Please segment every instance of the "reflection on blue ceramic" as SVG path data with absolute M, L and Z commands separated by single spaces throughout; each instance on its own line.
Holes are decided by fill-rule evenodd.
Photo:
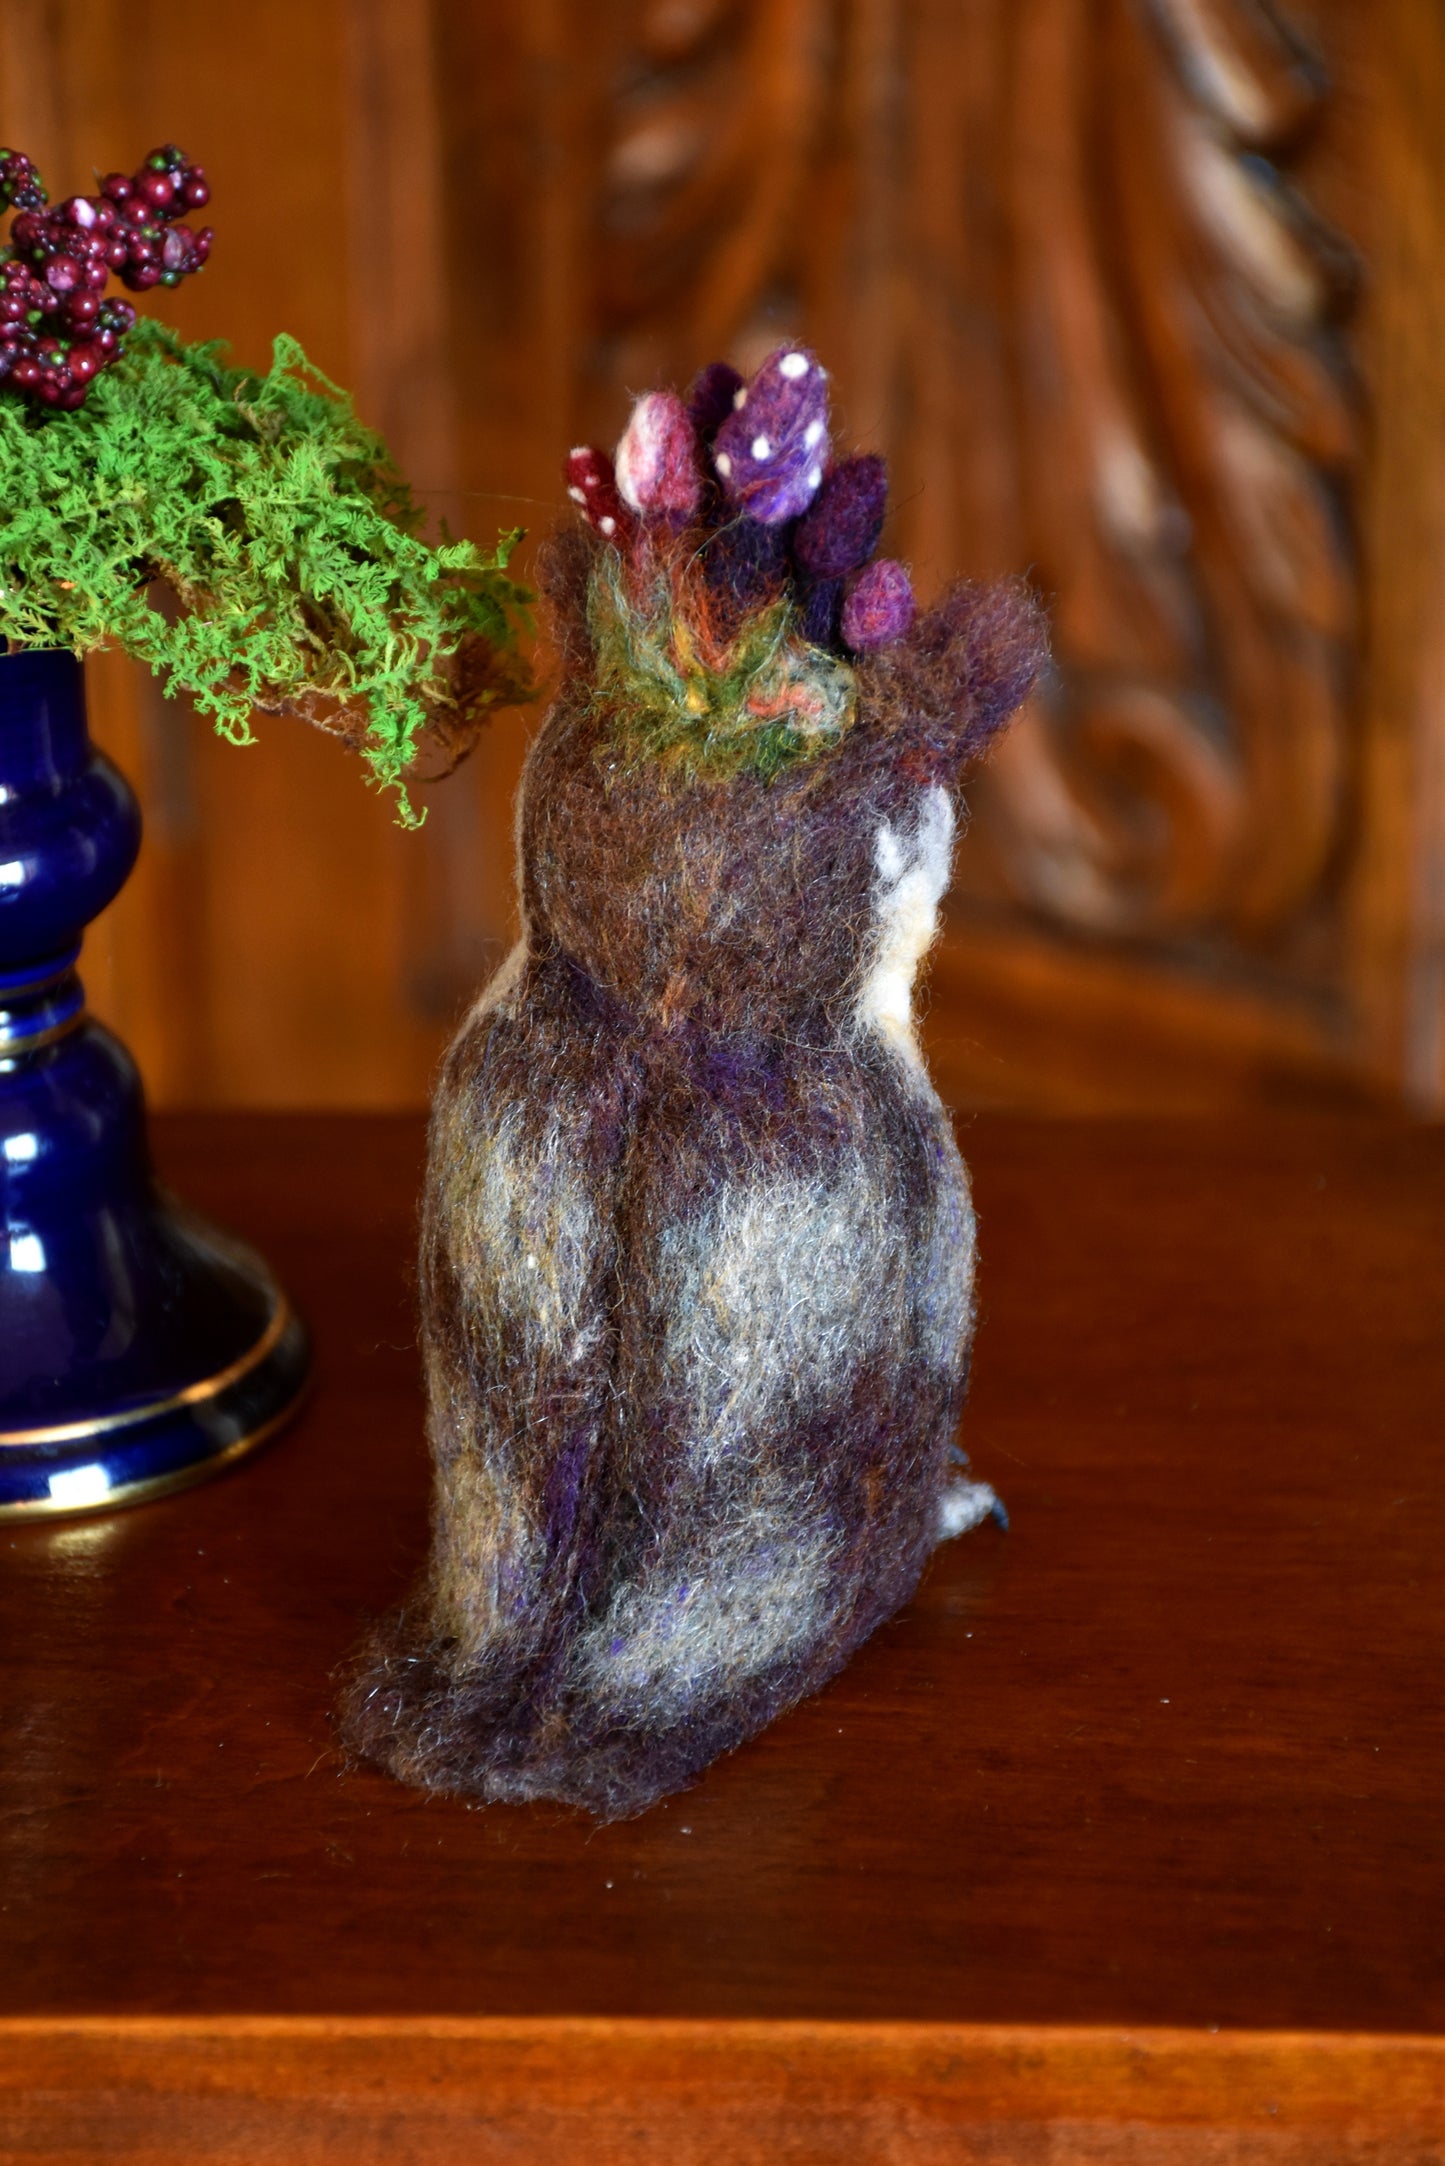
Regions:
M 269 1434 L 296 1402 L 308 1363 L 304 1332 L 261 1261 L 159 1192 L 150 1173 L 139 1076 L 124 1046 L 87 1016 L 75 966 L 83 927 L 116 895 L 133 865 L 139 844 L 139 810 L 125 780 L 88 742 L 81 666 L 65 651 L 0 656 L 0 1344 L 0 1518 L 110 1508 L 199 1480 Z

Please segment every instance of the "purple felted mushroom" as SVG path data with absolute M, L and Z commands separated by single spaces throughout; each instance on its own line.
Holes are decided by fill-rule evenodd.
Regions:
M 580 446 L 569 453 L 564 469 L 568 494 L 589 524 L 606 540 L 622 545 L 632 537 L 636 524 L 619 493 L 613 462 L 606 454 L 592 447 Z
M 844 645 L 857 654 L 888 646 L 908 634 L 918 612 L 908 572 L 898 561 L 878 558 L 859 573 L 846 592 L 841 615 L 841 634 Z
M 697 511 L 701 500 L 703 480 L 696 434 L 686 406 L 675 392 L 654 392 L 638 400 L 615 456 L 616 483 L 624 500 L 635 513 L 685 519 Z
M 719 426 L 714 440 L 713 463 L 725 496 L 736 507 L 764 525 L 777 525 L 800 516 L 819 489 L 828 455 L 828 378 L 814 356 L 802 347 L 782 347 L 768 357 L 751 382 L 736 393 L 732 412 Z
M 732 412 L 737 394 L 744 386 L 745 380 L 739 371 L 726 362 L 718 361 L 706 365 L 698 374 L 689 389 L 687 403 L 689 415 L 701 444 L 711 443 L 721 422 Z
M 875 454 L 863 454 L 842 461 L 829 472 L 809 508 L 799 520 L 792 539 L 792 554 L 803 573 L 816 580 L 839 578 L 866 564 L 876 548 L 883 528 L 887 494 L 886 462 Z

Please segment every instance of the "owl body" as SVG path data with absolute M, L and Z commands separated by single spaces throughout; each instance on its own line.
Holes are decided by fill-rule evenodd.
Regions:
M 433 1557 L 424 1588 L 356 1683 L 348 1719 L 364 1750 L 414 1781 L 493 1800 L 559 1797 L 609 1819 L 642 1810 L 821 1684 L 911 1595 L 934 1544 L 984 1515 L 992 1493 L 958 1474 L 955 1445 L 973 1329 L 974 1223 L 965 1170 L 913 1036 L 912 987 L 950 870 L 959 771 L 1022 633 L 995 596 L 971 594 L 862 690 L 858 721 L 836 746 L 780 773 L 712 775 L 631 757 L 616 718 L 587 696 L 586 654 L 530 754 L 518 820 L 525 935 L 452 1044 L 434 1109 L 422 1247 L 422 1326 L 437 1482 Z M 937 649 L 954 673 L 939 695 Z M 984 687 L 957 687 L 964 660 Z

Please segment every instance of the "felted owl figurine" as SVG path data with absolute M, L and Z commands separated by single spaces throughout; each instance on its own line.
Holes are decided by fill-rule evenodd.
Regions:
M 1022 588 L 961 586 L 920 617 L 902 566 L 873 559 L 885 509 L 882 461 L 831 456 L 826 375 L 811 353 L 784 347 L 749 382 L 717 363 L 682 397 L 641 398 L 615 457 L 574 451 L 568 479 L 582 516 L 552 544 L 545 576 L 565 655 L 562 689 L 527 760 L 518 814 L 524 934 L 452 1043 L 433 1113 L 421 1253 L 422 1330 L 436 1478 L 433 1557 L 413 1601 L 364 1651 L 346 1689 L 342 1727 L 354 1750 L 411 1782 L 484 1800 L 564 1799 L 608 1820 L 637 1814 L 821 1685 L 913 1592 L 932 1549 L 994 1506 L 955 1448 L 973 1328 L 974 1229 L 966 1173 L 912 1030 L 911 989 L 950 870 L 960 776 L 1029 689 L 1044 656 L 1040 615 Z

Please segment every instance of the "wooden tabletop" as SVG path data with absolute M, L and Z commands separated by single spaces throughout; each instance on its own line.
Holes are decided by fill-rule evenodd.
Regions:
M 365 1617 L 398 1599 L 425 1550 L 428 1489 L 410 1281 L 423 1129 L 413 1118 L 181 1117 L 157 1123 L 157 1153 L 173 1187 L 266 1250 L 315 1331 L 316 1388 L 298 1422 L 256 1459 L 202 1489 L 115 1517 L 4 1531 L 0 1566 L 0 2013 L 12 2019 L 576 2019 L 1066 2027 L 1386 2034 L 1445 2034 L 1445 1764 L 1441 1680 L 1445 1617 L 1445 1129 L 1372 1122 L 1040 1123 L 987 1116 L 961 1130 L 981 1212 L 982 1318 L 965 1442 L 1012 1517 L 940 1550 L 917 1600 L 820 1696 L 642 1820 L 601 1830 L 556 1808 L 468 1810 L 343 1765 L 328 1727 L 333 1675 Z

